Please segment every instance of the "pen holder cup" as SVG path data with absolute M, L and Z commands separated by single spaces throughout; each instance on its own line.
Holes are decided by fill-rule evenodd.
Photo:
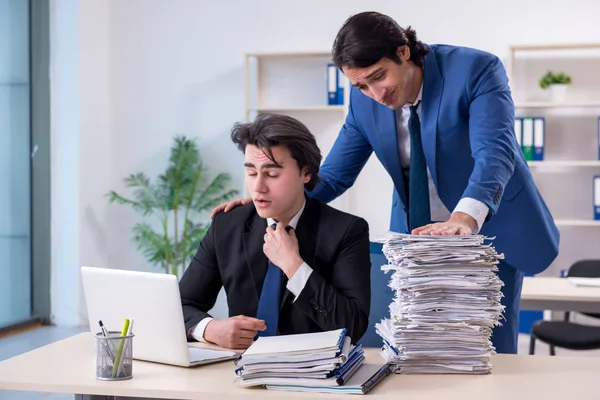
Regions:
M 96 379 L 110 381 L 115 381 L 131 379 L 133 376 L 133 339 L 134 335 L 125 336 L 121 336 L 120 332 L 109 332 L 109 336 L 105 336 L 101 333 L 95 334 L 96 342 Z

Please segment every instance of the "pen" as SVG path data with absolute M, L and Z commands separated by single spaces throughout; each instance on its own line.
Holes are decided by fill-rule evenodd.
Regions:
M 111 345 L 109 340 L 106 341 L 106 346 L 108 354 L 112 362 L 114 363 L 115 359 L 114 353 L 112 351 Z M 104 337 L 108 337 L 109 336 L 109 332 L 108 331 L 101 320 L 98 321 L 98 322 Z
M 98 322 L 102 332 L 105 338 L 109 336 L 108 332 L 103 323 L 102 320 L 99 320 Z
M 116 356 L 115 361 L 113 365 L 112 376 L 113 378 L 116 377 L 117 370 L 120 363 L 124 344 L 125 341 L 122 338 L 119 342 Z M 127 333 L 129 328 L 130 320 L 126 318 L 124 324 L 121 334 L 121 336 L 127 336 Z
M 367 393 L 381 381 L 384 377 L 388 376 L 391 372 L 392 366 L 390 363 L 386 363 L 370 378 L 364 383 L 363 388 L 363 393 Z
M 121 373 L 123 365 L 123 357 L 121 357 L 121 359 L 118 365 L 118 367 L 116 377 L 118 377 Z M 132 318 L 129 325 L 129 328 L 126 336 L 131 336 L 133 332 L 133 327 L 134 321 Z M 132 344 L 131 340 L 130 339 L 127 343 L 126 341 L 124 348 L 125 354 L 127 354 L 127 350 Z

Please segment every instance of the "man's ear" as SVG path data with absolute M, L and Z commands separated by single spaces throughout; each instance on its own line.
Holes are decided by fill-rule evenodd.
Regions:
M 410 54 L 410 49 L 408 45 L 402 45 L 404 46 L 399 46 L 396 53 L 398 57 L 399 57 L 401 61 L 408 61 L 410 58 L 411 52 Z
M 303 183 L 305 184 L 309 182 L 312 178 L 312 174 L 308 173 L 307 169 L 305 168 L 303 168 L 302 172 L 301 172 L 303 176 Z

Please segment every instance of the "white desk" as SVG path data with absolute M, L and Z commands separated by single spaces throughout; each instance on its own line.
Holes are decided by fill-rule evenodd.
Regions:
M 556 277 L 525 277 L 523 283 L 521 297 L 520 308 L 524 310 L 543 310 L 566 311 L 593 312 L 600 313 L 600 288 L 596 287 L 586 287 L 576 286 L 564 278 Z
M 133 379 L 119 382 L 107 382 L 97 381 L 94 376 L 95 361 L 92 340 L 88 333 L 83 333 L 18 356 L 0 363 L 0 399 L 4 390 L 19 390 L 84 394 L 75 398 L 96 398 L 90 395 L 117 396 L 180 399 L 268 399 L 273 398 L 306 399 L 352 399 L 350 395 L 271 392 L 261 388 L 241 388 L 234 384 L 234 366 L 232 361 L 193 368 L 182 368 L 138 361 L 134 361 Z M 500 355 L 493 357 L 494 369 L 492 374 L 483 376 L 437 375 L 390 375 L 367 395 L 379 398 L 420 400 L 425 399 L 467 400 L 546 399 L 598 399 L 597 381 L 600 374 L 600 358 Z M 381 362 L 377 349 L 367 349 L 367 362 Z

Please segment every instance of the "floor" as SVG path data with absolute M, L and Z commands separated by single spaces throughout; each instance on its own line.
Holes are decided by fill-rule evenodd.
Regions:
M 42 327 L 37 329 L 1 339 L 0 340 L 0 361 L 4 360 L 34 349 L 68 337 L 85 330 L 84 329 L 70 328 Z M 0 391 L 0 400 L 72 400 L 74 395 L 68 394 L 57 394 L 33 392 Z M 600 350 L 594 351 L 579 352 L 560 349 L 556 349 L 557 356 L 571 356 L 594 357 L 600 357 Z M 519 340 L 519 354 L 528 354 L 529 340 L 529 335 L 520 335 Z M 549 351 L 548 346 L 539 342 L 536 345 L 536 355 L 543 356 L 549 356 Z

